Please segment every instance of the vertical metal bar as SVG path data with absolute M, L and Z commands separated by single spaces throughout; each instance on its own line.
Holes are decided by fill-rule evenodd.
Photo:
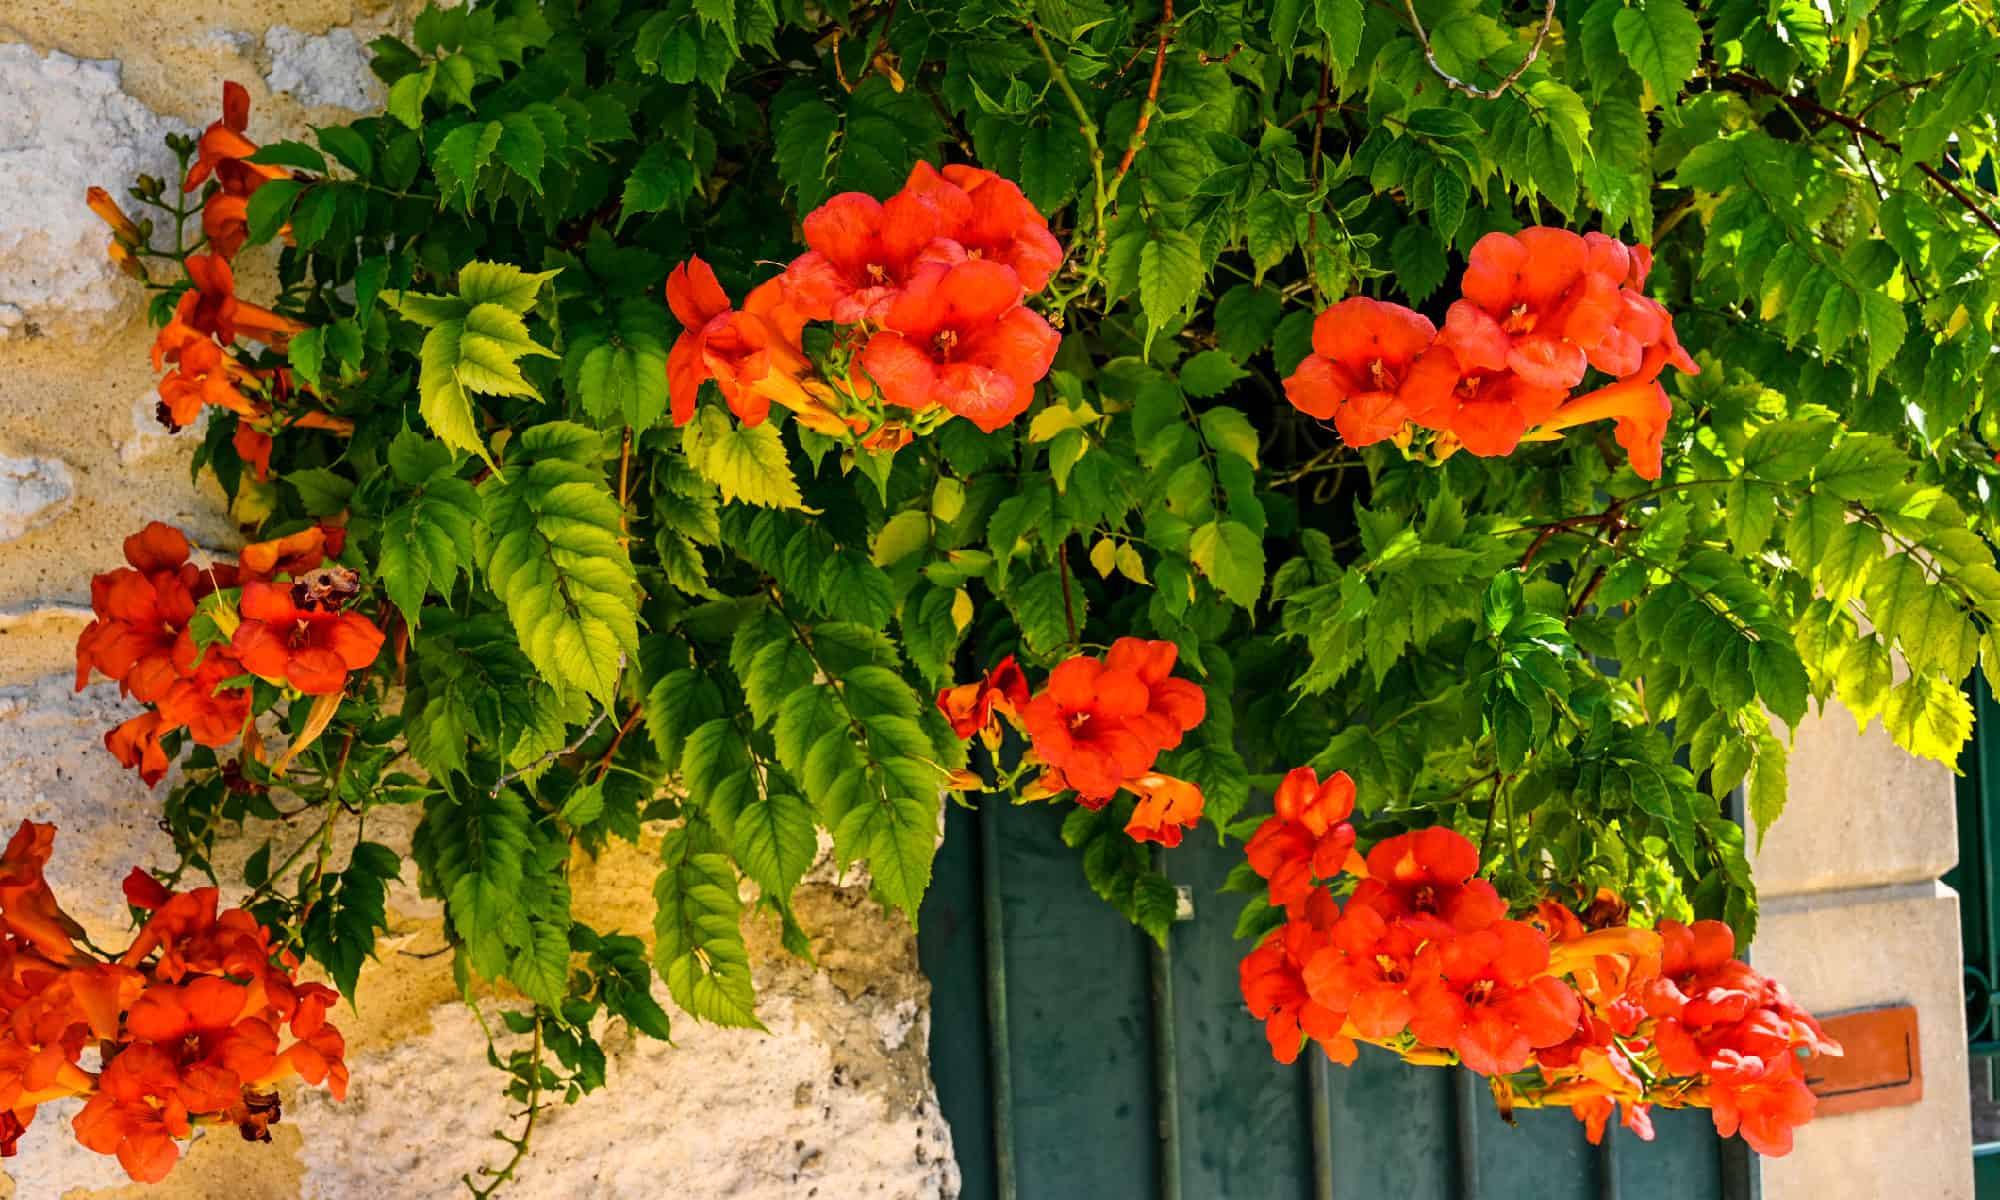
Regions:
M 1983 679 L 1975 680 L 1974 693 L 1977 701 L 1974 737 L 1976 855 L 1980 894 L 1975 902 L 1983 905 L 1981 928 L 1984 954 L 1980 966 L 1990 981 L 2000 979 L 2000 930 L 1996 930 L 1995 914 L 2000 912 L 2000 905 L 1996 905 L 1995 854 L 1995 789 L 2000 780 L 1994 772 L 1989 737 L 2000 733 L 2000 710 L 1996 710 L 1996 701 Z M 1986 1040 L 2000 1039 L 2000 1030 L 1993 1029 L 1994 993 L 1989 988 L 1982 1026 Z M 1978 718 L 1986 718 L 1983 728 Z
M 1457 1162 L 1456 1166 L 1461 1200 L 1481 1200 L 1482 1189 L 1480 1180 L 1477 1121 L 1481 1102 L 1481 1078 L 1470 1070 L 1460 1067 L 1452 1069 Z
M 1307 1051 L 1309 1066 L 1307 1076 L 1310 1102 L 1311 1138 L 1314 1178 L 1314 1200 L 1334 1200 L 1335 1192 L 1331 1109 L 1332 1063 L 1315 1047 L 1309 1047 Z
M 1719 1140 L 1721 1163 L 1721 1181 L 1724 1200 L 1761 1200 L 1761 1178 L 1755 1153 L 1738 1136 Z
M 1608 1122 L 1601 1142 L 1597 1149 L 1596 1164 L 1599 1200 L 1621 1200 L 1621 1186 L 1618 1147 L 1620 1132 L 1615 1119 Z
M 1153 944 L 1151 956 L 1151 976 L 1154 1025 L 1155 1085 L 1160 1143 L 1160 1200 L 1182 1200 L 1181 1139 L 1176 1048 L 1177 1044 L 1172 965 L 1172 925 L 1164 942 Z M 1155 870 L 1165 873 L 1166 859 L 1162 848 L 1156 845 L 1153 849 L 1152 862 Z
M 1761 1200 L 1761 1175 L 1757 1156 L 1739 1136 L 1718 1139 L 1718 1149 L 1723 1200 Z M 1740 784 L 1729 793 L 1725 809 L 1727 816 L 1739 826 L 1745 824 L 1747 817 L 1747 793 Z M 1751 958 L 1751 946 L 1738 946 L 1738 957 L 1748 964 Z
M 1011 1073 L 1011 1055 L 1007 1007 L 1003 909 L 1001 899 L 998 812 L 1001 806 L 990 797 L 979 806 L 980 873 L 986 1004 L 989 1036 L 988 1045 L 997 1200 L 1017 1200 Z

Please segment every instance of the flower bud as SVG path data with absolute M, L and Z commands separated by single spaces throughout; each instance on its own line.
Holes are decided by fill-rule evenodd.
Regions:
M 111 195 L 101 187 L 91 186 L 86 193 L 86 199 L 89 209 L 109 225 L 118 241 L 134 246 L 142 243 L 143 235 L 139 227 L 122 209 Z
M 137 280 L 146 281 L 148 276 L 144 266 L 122 240 L 115 239 L 107 245 L 107 254 L 112 263 L 123 273 Z

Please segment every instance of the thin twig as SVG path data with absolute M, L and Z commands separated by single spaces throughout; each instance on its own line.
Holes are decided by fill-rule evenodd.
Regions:
M 1789 94 L 1774 84 L 1752 75 L 1737 72 L 1725 77 L 1723 81 L 1782 101 L 1844 128 L 1893 152 L 1901 153 L 1900 143 L 1884 135 L 1857 118 L 1827 107 L 1805 96 Z M 1982 205 L 1928 163 L 1917 163 L 1917 169 L 1961 205 L 1999 238 L 2000 222 Z
M 502 773 L 489 793 L 496 798 L 507 785 L 536 771 L 547 764 L 567 755 L 576 753 L 596 732 L 611 713 L 611 707 L 608 703 L 593 719 L 575 741 L 564 747 L 547 752 L 529 764 L 510 772 Z M 626 656 L 621 652 L 619 659 L 619 672 L 621 677 L 626 665 Z
M 1314 107 L 1314 122 L 1311 146 L 1311 181 L 1314 197 L 1313 206 L 1309 213 L 1307 239 L 1308 278 L 1317 309 L 1321 303 L 1318 264 L 1317 225 L 1320 207 L 1324 205 L 1324 198 L 1320 195 L 1322 159 L 1322 140 L 1325 114 L 1329 101 L 1331 81 L 1331 39 L 1327 38 L 1323 40 L 1325 51 L 1317 103 Z
M 1405 0 L 1405 9 L 1414 32 L 1422 46 L 1425 58 L 1432 71 L 1449 87 L 1474 99 L 1493 100 L 1504 94 L 1538 58 L 1554 23 L 1558 0 L 1547 0 L 1543 19 L 1522 62 L 1490 89 L 1479 89 L 1453 76 L 1443 68 L 1437 59 L 1431 42 L 1416 11 L 1414 0 Z
M 620 545 L 629 545 L 629 476 L 633 445 L 633 430 L 629 425 L 624 428 L 621 444 L 618 483 Z
M 1132 136 L 1119 162 L 1109 186 L 1109 197 L 1114 200 L 1124 177 L 1129 170 L 1138 151 L 1144 145 L 1144 137 L 1156 109 L 1163 76 L 1163 67 L 1169 41 L 1173 31 L 1174 13 L 1173 0 L 1165 0 L 1147 95 Z
M 1077 118 L 1079 131 L 1086 144 L 1093 174 L 1096 219 L 1094 231 L 1095 243 L 1092 260 L 1092 267 L 1105 251 L 1107 239 L 1104 217 L 1107 205 L 1107 196 L 1103 166 L 1103 152 L 1098 140 L 1097 126 L 1066 73 L 1057 62 L 1037 27 L 1030 24 L 1027 29 L 1051 76 L 1051 80 L 1066 98 Z
M 632 709 L 621 724 L 610 744 L 601 758 L 595 780 L 600 783 L 608 773 L 616 753 L 623 741 L 637 725 L 643 716 L 643 705 L 635 703 Z

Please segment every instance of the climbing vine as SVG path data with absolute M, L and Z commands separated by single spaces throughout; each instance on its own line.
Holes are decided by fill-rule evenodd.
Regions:
M 522 1049 L 494 1055 L 521 1117 L 475 1194 L 511 1180 L 543 1109 L 604 1085 L 603 1016 L 664 1039 L 674 1018 L 759 1028 L 743 922 L 769 919 L 805 954 L 793 890 L 825 860 L 913 922 L 931 878 L 943 805 L 1056 804 L 1093 890 L 1163 940 L 1176 900 L 1147 843 L 1243 842 L 1243 994 L 1278 1058 L 1387 1052 L 1486 1075 L 1501 1106 L 1569 1106 L 1597 1138 L 1612 1118 L 1647 1137 L 1651 1107 L 1699 1106 L 1770 1154 L 1813 1112 L 1802 1060 L 1839 1050 L 1779 986 L 1732 958 L 1757 925 L 1745 845 L 1781 817 L 1792 730 L 1831 698 L 1914 754 L 1951 763 L 1971 730 L 1965 682 L 1997 655 L 1995 327 L 2000 26 L 1975 5 L 1559 0 L 799 3 L 795 0 L 505 0 L 429 11 L 371 48 L 387 110 L 289 142 L 256 137 L 247 91 L 228 84 L 216 123 L 172 145 L 182 175 L 88 198 L 112 228 L 111 257 L 153 296 L 161 417 L 222 487 L 248 544 L 228 564 L 163 524 L 106 533 L 77 680 L 113 679 L 135 708 L 105 744 L 159 794 L 180 857 L 126 881 L 144 928 L 122 955 L 93 949 L 40 881 L 52 833 L 27 825 L 0 862 L 5 1149 L 49 1099 L 87 1096 L 76 1136 L 157 1181 L 196 1122 L 268 1128 L 279 1077 L 346 1085 L 329 992 L 362 993 L 403 865 L 440 901 L 460 983 L 497 986 Z M 571 906 L 570 865 L 620 840 L 659 851 L 651 930 L 596 929 Z M 237 879 L 216 869 L 213 848 L 251 822 L 263 840 Z M 383 806 L 421 810 L 410 846 L 372 839 Z

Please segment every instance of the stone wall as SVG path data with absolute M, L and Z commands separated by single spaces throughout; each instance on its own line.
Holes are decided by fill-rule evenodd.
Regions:
M 1957 861 L 1955 793 L 1950 770 L 1901 753 L 1877 722 L 1859 732 L 1849 712 L 1830 702 L 1823 714 L 1805 718 L 1790 754 L 1790 803 L 1753 862 L 1764 913 L 1751 958 L 1760 969 L 1784 981 L 1794 998 L 1819 1015 L 1885 1005 L 1914 1005 L 1918 1013 L 1924 1093 L 1921 1102 L 1823 1118 L 1800 1130 L 1791 1156 L 1761 1162 L 1764 1200 L 1830 1200 L 1837 1197 L 1905 1196 L 1927 1200 L 1972 1200 L 1971 1126 L 1957 894 L 1937 880 Z
M 206 0 L 198 5 L 102 0 L 10 0 L 0 7 L 0 826 L 32 818 L 61 826 L 51 880 L 99 941 L 114 941 L 124 918 L 116 883 L 133 864 L 165 865 L 172 851 L 155 818 L 159 799 L 105 753 L 101 733 L 131 712 L 110 687 L 71 690 L 72 642 L 88 615 L 89 575 L 115 565 L 121 537 L 154 517 L 180 526 L 201 546 L 227 550 L 239 537 L 212 485 L 190 483 L 187 458 L 199 432 L 168 436 L 156 423 L 141 290 L 108 267 L 105 229 L 82 205 L 92 183 L 121 194 L 139 172 L 171 173 L 161 134 L 197 130 L 217 115 L 223 79 L 242 81 L 254 97 L 252 135 L 264 141 L 380 103 L 380 88 L 365 68 L 365 42 L 408 17 L 404 0 Z M 771 927 L 748 933 L 767 1034 L 706 1028 L 676 1013 L 674 1046 L 611 1040 L 608 1088 L 546 1118 L 513 1197 L 874 1197 L 915 1200 L 956 1195 L 957 1174 L 928 1073 L 928 996 L 907 924 L 885 916 L 860 887 L 818 872 L 799 888 L 796 906 L 814 942 L 817 970 L 784 954 Z M 511 1124 L 477 1019 L 455 999 L 435 906 L 419 898 L 411 876 L 391 898 L 392 932 L 361 982 L 358 1011 L 342 1011 L 355 1082 L 345 1105 L 295 1092 L 269 1147 L 215 1135 L 198 1140 L 167 1185 L 131 1189 L 114 1161 L 80 1150 L 67 1131 L 68 1107 L 48 1106 L 0 1177 L 0 1196 L 370 1197 L 454 1195 L 460 1175 L 505 1157 L 487 1132 Z M 578 902 L 593 923 L 641 932 L 650 926 L 651 859 L 629 849 L 576 867 Z M 407 837 L 408 815 L 371 814 L 371 839 Z M 289 847 L 302 832 L 253 830 L 238 856 L 270 834 Z M 249 261 L 247 292 L 269 268 Z

